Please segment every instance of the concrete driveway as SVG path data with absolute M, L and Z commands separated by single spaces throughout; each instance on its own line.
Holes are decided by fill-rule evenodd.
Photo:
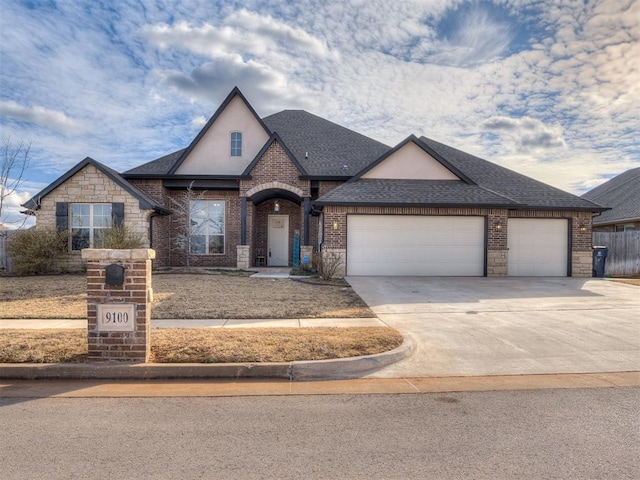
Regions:
M 347 277 L 348 281 L 382 321 L 404 333 L 409 333 L 416 341 L 416 349 L 409 358 L 381 370 L 370 376 L 381 378 L 435 376 L 465 376 L 640 371 L 640 288 L 602 279 L 552 278 L 515 278 L 503 279 L 481 278 L 405 277 Z

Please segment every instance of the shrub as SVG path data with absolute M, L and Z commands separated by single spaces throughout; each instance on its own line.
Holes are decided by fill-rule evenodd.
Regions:
M 130 228 L 124 224 L 117 226 L 113 226 L 100 232 L 100 238 L 101 248 L 110 249 L 130 249 L 143 248 L 144 242 L 141 235 L 132 232 Z
M 54 228 L 30 228 L 32 229 L 18 231 L 12 235 L 7 246 L 7 250 L 12 261 L 13 267 L 16 273 L 25 274 L 59 273 L 65 269 L 62 260 L 67 250 L 68 232 L 59 232 Z
M 341 267 L 343 263 L 343 259 L 341 253 L 325 251 L 323 252 L 318 252 L 314 254 L 314 263 L 320 277 L 325 281 L 334 278 Z

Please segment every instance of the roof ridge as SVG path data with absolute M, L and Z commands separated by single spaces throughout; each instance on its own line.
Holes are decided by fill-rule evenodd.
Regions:
M 615 176 L 611 178 L 605 182 L 591 190 L 591 192 L 601 187 L 603 187 L 610 182 L 630 172 L 634 172 L 630 177 L 618 185 L 613 188 L 609 189 L 603 189 L 602 193 L 597 194 L 589 200 L 596 200 L 601 197 L 610 193 L 614 190 L 616 190 L 634 180 L 637 178 L 640 178 L 640 167 L 630 169 Z M 633 171 L 637 169 L 637 173 Z M 586 192 L 587 194 L 590 192 Z

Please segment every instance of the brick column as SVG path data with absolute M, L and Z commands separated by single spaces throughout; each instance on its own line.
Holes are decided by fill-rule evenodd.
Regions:
M 87 261 L 87 307 L 88 329 L 88 361 L 116 361 L 148 362 L 150 353 L 150 304 L 152 300 L 152 287 L 151 260 L 156 257 L 153 249 L 116 250 L 100 249 L 82 249 L 82 258 Z

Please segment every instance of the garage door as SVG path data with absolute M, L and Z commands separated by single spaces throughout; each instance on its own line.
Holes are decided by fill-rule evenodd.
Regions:
M 567 276 L 568 266 L 568 220 L 564 219 L 508 219 L 508 276 Z
M 484 276 L 485 217 L 439 216 L 349 215 L 347 219 L 347 275 L 386 275 L 437 276 Z

